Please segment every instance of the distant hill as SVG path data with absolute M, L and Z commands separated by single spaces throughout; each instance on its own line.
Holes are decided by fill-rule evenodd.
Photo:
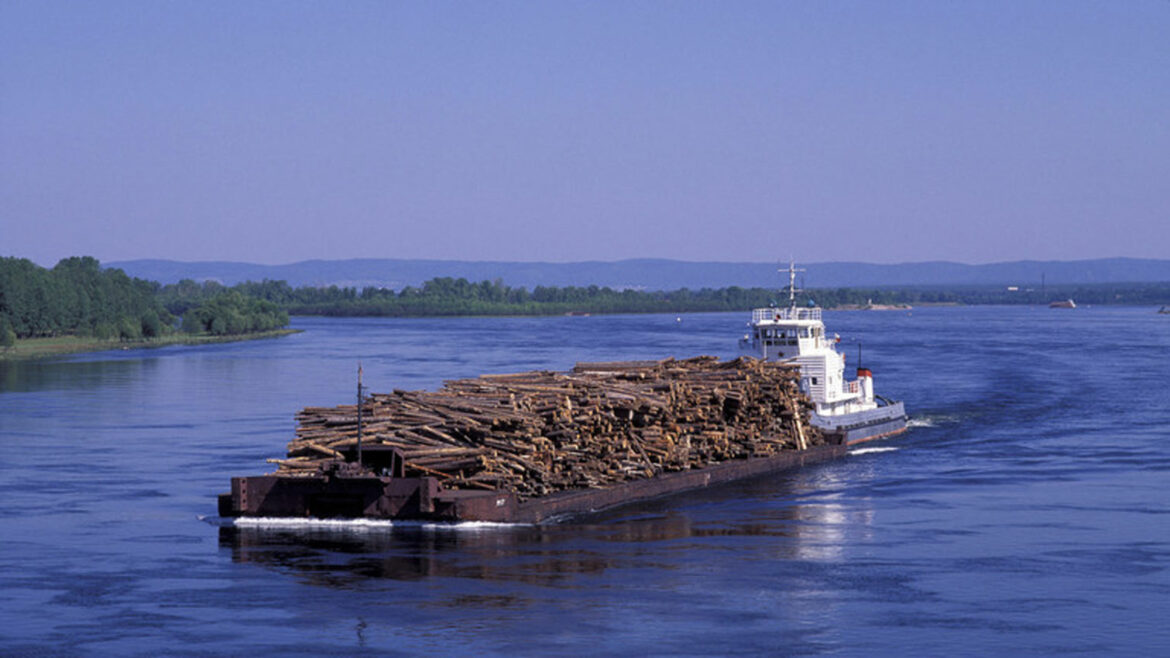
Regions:
M 773 263 L 691 262 L 658 259 L 637 259 L 608 262 L 593 261 L 569 263 L 457 261 L 390 259 L 353 259 L 349 260 L 313 260 L 281 265 L 264 265 L 234 262 L 183 262 L 164 260 L 140 260 L 105 263 L 107 267 L 118 267 L 131 276 L 172 284 L 182 279 L 215 280 L 230 285 L 249 280 L 284 280 L 294 286 L 372 286 L 398 289 L 437 277 L 447 276 L 475 281 L 501 279 L 509 286 L 607 286 L 620 289 L 671 290 L 680 288 L 781 287 L 787 282 L 776 270 L 784 265 Z M 1043 281 L 1050 285 L 1170 281 L 1170 260 L 1112 258 L 1076 261 L 1021 261 L 976 265 L 945 262 L 878 264 L 847 262 L 798 264 L 808 270 L 801 275 L 804 287 L 899 287 L 937 285 L 1016 285 L 1036 288 Z

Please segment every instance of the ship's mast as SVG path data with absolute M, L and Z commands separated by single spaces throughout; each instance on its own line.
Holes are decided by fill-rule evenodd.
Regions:
M 789 296 L 790 308 L 794 309 L 796 305 L 795 300 L 796 293 L 801 291 L 795 288 L 796 272 L 805 272 L 805 268 L 795 268 L 794 261 L 791 261 L 788 269 L 789 281 L 788 292 L 789 290 Z M 782 272 L 785 270 L 780 270 L 778 271 Z

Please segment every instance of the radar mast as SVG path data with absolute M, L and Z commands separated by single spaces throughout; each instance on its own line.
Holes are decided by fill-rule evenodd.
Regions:
M 795 308 L 795 297 L 797 292 L 802 292 L 802 290 L 798 290 L 795 286 L 796 273 L 807 271 L 803 268 L 795 268 L 795 262 L 790 260 L 788 271 L 789 279 L 788 294 L 789 292 L 789 304 L 790 308 Z M 779 270 L 780 272 L 784 272 L 784 270 Z

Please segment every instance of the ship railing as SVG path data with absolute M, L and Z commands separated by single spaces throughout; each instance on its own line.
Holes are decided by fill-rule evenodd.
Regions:
M 812 308 L 758 308 L 753 310 L 752 321 L 754 323 L 773 321 L 821 321 L 822 317 L 822 309 L 818 307 Z

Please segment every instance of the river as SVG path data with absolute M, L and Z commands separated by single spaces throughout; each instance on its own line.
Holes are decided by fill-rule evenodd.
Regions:
M 854 367 L 858 342 L 879 394 L 905 400 L 912 419 L 910 432 L 854 450 L 848 457 L 780 475 L 653 501 L 554 526 L 343 525 L 336 527 L 232 527 L 215 519 L 215 495 L 228 489 L 230 476 L 267 472 L 266 458 L 281 456 L 300 407 L 351 403 L 359 360 L 371 391 L 436 387 L 445 379 L 540 368 L 562 370 L 578 361 L 733 355 L 747 314 L 640 315 L 538 318 L 382 319 L 293 318 L 301 333 L 281 339 L 110 352 L 0 365 L 0 649 L 5 655 L 340 655 L 687 654 L 984 655 L 993 653 L 1155 655 L 1170 648 L 1170 320 L 1148 308 L 973 307 L 824 313 Z

